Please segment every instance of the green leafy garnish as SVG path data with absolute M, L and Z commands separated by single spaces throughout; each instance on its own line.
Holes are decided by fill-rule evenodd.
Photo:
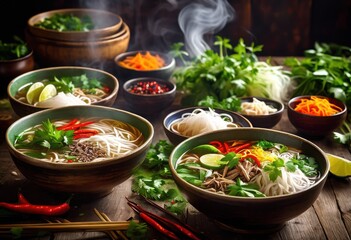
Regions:
M 224 156 L 221 160 L 224 164 L 225 165 L 227 165 L 229 170 L 237 166 L 239 162 L 240 158 L 237 154 L 233 152 L 230 152 Z
M 74 89 L 76 88 L 80 88 L 86 93 L 94 93 L 96 88 L 97 88 L 101 89 L 102 87 L 101 82 L 97 79 L 93 78 L 89 78 L 86 74 L 82 74 L 80 75 L 74 76 L 70 76 L 54 77 L 54 79 L 49 81 L 56 87 L 56 88 L 59 92 L 61 91 L 67 93 L 73 93 Z
M 140 240 L 147 239 L 148 228 L 146 223 L 142 222 L 140 222 L 138 223 L 132 220 L 131 220 L 127 230 L 126 233 L 127 237 L 132 240 Z
M 40 28 L 54 30 L 62 32 L 63 31 L 89 31 L 93 29 L 94 29 L 94 24 L 90 16 L 85 16 L 79 17 L 72 14 L 54 14 L 53 16 L 47 17 L 43 20 L 35 24 L 34 26 Z
M 0 60 L 10 60 L 20 58 L 28 54 L 30 50 L 29 49 L 27 45 L 22 39 L 17 36 L 14 36 L 13 39 L 15 39 L 11 42 L 4 42 L 0 40 Z
M 342 124 L 339 128 L 340 132 L 333 132 L 334 140 L 339 143 L 347 146 L 350 152 L 351 152 L 351 130 L 350 126 L 351 122 L 347 120 L 342 123 Z
M 278 177 L 278 176 L 282 176 L 281 168 L 285 166 L 284 161 L 283 159 L 279 158 L 276 159 L 276 160 L 270 163 L 265 166 L 264 165 L 263 171 L 269 172 L 269 177 L 271 181 L 275 181 Z
M 54 124 L 48 119 L 42 122 L 42 129 L 35 130 L 33 138 L 31 139 L 22 135 L 17 136 L 15 142 L 15 147 L 29 148 L 42 149 L 59 149 L 63 147 L 67 146 L 73 143 L 73 130 L 65 131 L 57 130 Z
M 239 178 L 237 178 L 236 184 L 232 184 L 227 186 L 228 195 L 236 196 L 249 197 L 266 197 L 264 196 L 266 195 L 259 191 L 259 189 L 258 185 L 251 183 L 245 183 Z
M 213 108 L 230 110 L 233 111 L 240 111 L 241 109 L 241 103 L 240 99 L 235 96 L 232 96 L 224 99 L 220 101 L 218 101 L 215 97 L 211 96 L 208 96 L 204 99 L 199 101 L 198 105 L 201 106 Z
M 300 154 L 291 159 L 287 164 L 290 162 L 297 166 L 305 175 L 309 177 L 313 177 L 317 176 L 318 172 L 318 165 L 314 158 L 312 157 L 307 157 L 306 155 Z

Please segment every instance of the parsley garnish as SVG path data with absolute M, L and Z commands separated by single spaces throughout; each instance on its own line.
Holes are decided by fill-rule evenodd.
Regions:
M 259 189 L 258 185 L 251 183 L 245 183 L 239 178 L 237 178 L 236 184 L 232 184 L 227 187 L 228 193 L 230 195 L 234 196 L 253 197 L 266 197 L 264 196 L 266 195 L 259 191 Z
M 285 166 L 284 161 L 283 159 L 279 158 L 276 159 L 276 160 L 266 165 L 263 169 L 264 171 L 269 172 L 269 177 L 271 181 L 275 181 L 278 177 L 278 176 L 282 176 L 281 168 Z

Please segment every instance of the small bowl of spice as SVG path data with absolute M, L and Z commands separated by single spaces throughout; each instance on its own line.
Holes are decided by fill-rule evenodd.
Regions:
M 284 104 L 278 101 L 271 99 L 260 97 L 254 97 L 244 97 L 240 98 L 241 102 L 241 108 L 239 112 L 242 115 L 250 121 L 254 127 L 271 128 L 275 126 L 281 119 L 283 114 L 284 108 Z
M 175 98 L 176 94 L 176 85 L 172 82 L 161 79 L 145 77 L 146 78 L 137 78 L 129 80 L 123 84 L 123 96 L 126 102 L 127 106 L 132 112 L 145 116 L 151 116 L 156 114 L 160 114 L 163 110 L 172 104 Z
M 116 70 L 118 74 L 118 78 L 124 81 L 135 78 L 148 77 L 152 78 L 156 78 L 165 80 L 169 80 L 174 70 L 176 65 L 175 60 L 170 54 L 154 51 L 132 51 L 128 52 L 122 53 L 115 57 Z
M 324 96 L 308 95 L 303 96 L 298 96 L 291 99 L 288 103 L 288 117 L 293 126 L 297 129 L 299 133 L 305 136 L 319 138 L 326 136 L 340 126 L 347 116 L 347 108 L 345 104 L 341 101 L 337 99 L 329 97 Z

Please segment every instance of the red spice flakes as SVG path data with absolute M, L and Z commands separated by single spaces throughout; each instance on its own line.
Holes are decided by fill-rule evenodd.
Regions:
M 164 84 L 160 84 L 155 81 L 141 81 L 134 84 L 129 88 L 129 92 L 136 94 L 161 94 L 170 91 L 170 89 Z

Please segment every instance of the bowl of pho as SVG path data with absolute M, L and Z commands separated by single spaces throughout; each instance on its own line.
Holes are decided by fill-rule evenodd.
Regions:
M 315 144 L 298 136 L 280 131 L 262 128 L 233 128 L 208 133 L 189 138 L 175 147 L 170 157 L 169 162 L 172 175 L 179 188 L 191 205 L 204 214 L 222 224 L 231 226 L 232 228 L 253 233 L 261 233 L 279 230 L 288 221 L 298 216 L 310 208 L 320 193 L 326 181 L 329 169 L 329 163 L 324 152 Z
M 72 105 L 95 105 L 112 106 L 117 98 L 119 83 L 116 77 L 105 71 L 97 69 L 84 67 L 72 66 L 44 68 L 25 73 L 13 79 L 9 84 L 7 90 L 10 102 L 16 114 L 20 116 L 24 116 L 41 110 Z
M 90 194 L 103 195 L 111 192 L 113 188 L 130 177 L 133 170 L 141 164 L 150 145 L 154 134 L 154 130 L 152 124 L 142 117 L 126 111 L 104 106 L 86 105 L 88 106 L 70 106 L 45 110 L 20 118 L 9 127 L 6 134 L 6 139 L 11 157 L 20 172 L 29 180 L 45 189 L 55 192 L 63 192 L 81 194 Z
M 253 127 L 250 121 L 238 113 L 227 110 L 219 109 L 214 109 L 206 107 L 190 107 L 177 110 L 170 113 L 164 118 L 163 123 L 163 127 L 164 131 L 170 142 L 176 145 L 190 137 L 209 132 L 222 129 L 242 127 Z

